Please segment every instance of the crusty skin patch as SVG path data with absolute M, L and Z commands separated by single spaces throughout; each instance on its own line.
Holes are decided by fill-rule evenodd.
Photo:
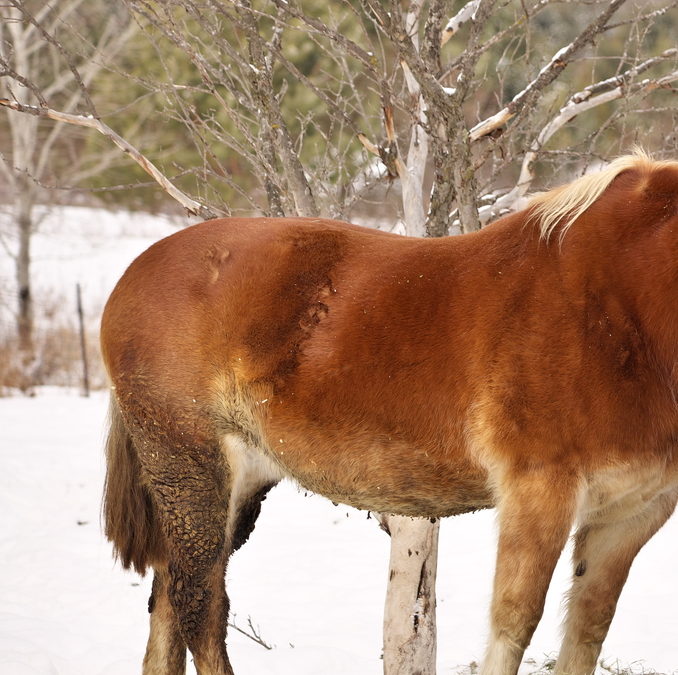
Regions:
M 334 231 L 307 233 L 303 231 L 282 241 L 277 250 L 276 268 L 278 272 L 276 282 L 257 298 L 259 311 L 257 316 L 249 325 L 243 341 L 251 361 L 266 364 L 268 372 L 261 373 L 260 377 L 279 386 L 296 368 L 303 343 L 313 329 L 330 311 L 325 301 L 333 292 L 332 276 L 333 268 L 342 260 L 344 235 Z M 277 359 L 272 359 L 271 355 L 279 355 Z

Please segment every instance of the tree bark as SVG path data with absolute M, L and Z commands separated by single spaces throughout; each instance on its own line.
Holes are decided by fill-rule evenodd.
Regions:
M 478 186 L 472 162 L 472 155 L 468 131 L 463 123 L 456 136 L 457 146 L 456 161 L 452 162 L 451 168 L 455 187 L 455 191 L 459 220 L 462 234 L 480 230 L 480 220 L 477 203 L 478 195 Z
M 27 362 L 33 358 L 34 340 L 33 342 L 34 312 L 30 275 L 31 254 L 30 248 L 33 225 L 32 212 L 33 201 L 30 196 L 30 189 L 25 191 L 20 189 L 16 210 L 16 219 L 18 234 L 18 248 L 16 262 L 16 275 L 18 294 L 17 332 L 18 333 L 19 347 L 22 353 L 22 361 Z M 20 180 L 19 185 L 26 181 Z
M 385 675 L 436 675 L 436 613 L 435 584 L 437 568 L 439 525 L 439 519 L 432 520 L 380 514 L 378 518 L 382 526 L 391 536 L 391 548 L 384 618 L 384 637 L 383 666 Z
M 252 67 L 253 91 L 260 107 L 260 112 L 265 118 L 262 122 L 264 128 L 263 139 L 274 144 L 281 162 L 294 203 L 294 209 L 299 216 L 317 217 L 319 212 L 312 190 L 293 144 L 287 125 L 282 115 L 273 85 L 272 54 L 264 49 L 264 41 L 260 34 L 250 0 L 242 0 L 239 12 L 243 26 L 247 32 L 250 61 Z M 270 190 L 277 184 L 273 177 L 267 175 L 266 182 L 270 207 L 278 215 L 282 215 L 281 195 L 279 190 Z M 275 167 L 275 162 L 271 160 L 271 166 Z

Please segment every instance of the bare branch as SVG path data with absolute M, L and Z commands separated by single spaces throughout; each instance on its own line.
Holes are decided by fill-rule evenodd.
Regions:
M 235 622 L 235 620 L 228 622 L 228 626 L 234 629 L 251 640 L 262 646 L 267 650 L 272 650 L 273 646 L 265 642 L 261 636 L 259 630 L 254 627 L 251 617 L 248 617 L 248 621 L 249 631 L 240 628 Z
M 287 177 L 294 201 L 297 214 L 305 216 L 318 216 L 319 212 L 310 186 L 298 156 L 294 149 L 288 128 L 281 113 L 278 100 L 273 96 L 272 71 L 272 61 L 277 55 L 274 49 L 266 52 L 267 45 L 260 34 L 252 12 L 249 0 L 240 0 L 237 6 L 242 26 L 246 32 L 248 42 L 253 84 L 253 93 L 256 98 L 256 104 L 263 113 L 266 128 L 265 133 L 275 145 L 287 172 Z
M 506 105 L 502 110 L 473 127 L 470 132 L 471 140 L 477 140 L 503 126 L 526 105 L 532 102 L 537 94 L 557 78 L 576 54 L 593 41 L 595 37 L 606 29 L 607 21 L 627 0 L 611 0 L 606 9 L 583 31 L 568 45 L 557 52 L 540 72 L 536 78 L 531 82 Z
M 276 57 L 278 62 L 285 67 L 294 78 L 308 87 L 327 107 L 330 112 L 343 119 L 347 126 L 353 130 L 358 135 L 361 133 L 352 120 L 343 109 L 338 106 L 321 88 L 317 86 L 293 64 L 290 60 L 286 58 L 281 50 L 276 52 Z
M 481 33 L 496 4 L 496 0 L 479 0 L 478 4 L 473 13 L 470 33 L 465 50 L 459 60 L 459 73 L 457 77 L 455 90 L 452 96 L 456 101 L 461 102 L 466 96 L 472 81 L 476 66 L 482 53 L 479 47 L 481 37 Z
M 498 43 L 502 41 L 508 36 L 513 35 L 530 20 L 539 14 L 543 9 L 552 4 L 552 0 L 539 0 L 539 2 L 510 24 L 501 30 L 495 32 L 488 39 L 484 39 L 481 43 L 476 46 L 476 50 L 480 56 L 486 53 Z M 439 78 L 440 81 L 444 80 L 455 70 L 459 67 L 463 53 L 459 57 L 446 64 Z
M 627 20 L 608 25 L 607 29 L 612 29 L 631 24 L 654 20 L 662 16 L 672 9 L 678 6 L 678 0 L 674 0 L 670 4 L 641 16 L 634 17 Z
M 64 21 L 83 4 L 84 0 L 71 0 L 68 2 L 60 2 L 56 13 L 57 6 L 52 2 L 46 2 L 34 17 L 34 21 L 27 26 L 24 32 L 24 36 L 29 45 L 28 54 L 40 49 L 50 43 L 35 38 L 35 33 L 39 25 L 44 25 L 43 23 L 51 14 L 55 14 L 50 26 L 46 27 L 47 32 L 52 33 L 58 23 Z
M 569 101 L 576 103 L 584 101 L 590 97 L 612 89 L 621 88 L 627 83 L 640 74 L 657 64 L 678 56 L 678 48 L 672 48 L 664 51 L 661 55 L 646 60 L 621 74 L 588 86 L 583 90 L 574 94 Z
M 31 91 L 41 106 L 47 107 L 47 102 L 39 88 L 31 81 L 19 73 L 14 70 L 4 58 L 5 57 L 0 56 L 0 77 L 8 76 Z
M 43 27 L 32 15 L 26 8 L 24 4 L 21 0 L 8 0 L 25 18 L 29 22 L 38 30 L 44 40 L 55 47 L 60 54 L 62 55 L 80 90 L 88 108 L 93 116 L 98 117 L 95 106 L 90 97 L 86 86 L 82 80 L 81 76 L 65 48 L 47 31 Z
M 47 107 L 41 107 L 26 105 L 3 98 L 0 102 L 0 106 L 19 112 L 73 125 L 94 129 L 109 139 L 136 162 L 174 199 L 182 205 L 190 214 L 197 215 L 205 219 L 210 219 L 223 215 L 196 201 L 187 196 L 167 179 L 152 162 L 113 130 L 99 119 L 92 116 L 78 115 L 57 111 Z
M 622 75 L 590 86 L 584 90 L 573 95 L 566 104 L 559 112 L 542 130 L 523 160 L 521 171 L 517 184 L 519 195 L 525 194 L 534 178 L 531 167 L 539 151 L 558 130 L 581 113 L 603 104 L 620 98 L 625 95 L 631 96 L 650 92 L 660 88 L 665 88 L 678 79 L 678 71 L 674 71 L 663 77 L 654 80 L 648 79 L 632 85 L 627 84 L 642 68 L 635 69 L 631 69 Z
M 376 156 L 380 156 L 379 147 L 374 144 L 362 133 L 358 133 L 357 136 L 358 139 L 368 152 Z
M 480 0 L 469 0 L 459 11 L 456 15 L 449 20 L 442 33 L 441 42 L 441 46 L 446 44 L 458 31 L 466 22 L 473 18 L 473 16 L 478 7 Z
M 636 96 L 669 87 L 672 83 L 678 80 L 678 69 L 658 79 L 646 79 L 637 83 L 631 83 L 633 78 L 655 64 L 677 54 L 678 50 L 672 49 L 665 52 L 660 56 L 648 60 L 618 76 L 590 85 L 583 90 L 572 95 L 567 102 L 549 122 L 545 125 L 524 156 L 519 177 L 514 187 L 491 204 L 481 208 L 481 219 L 484 223 L 510 209 L 522 198 L 526 196 L 530 189 L 534 180 L 533 165 L 539 154 L 551 137 L 577 116 L 596 107 L 625 96 Z
M 94 79 L 104 67 L 104 55 L 108 62 L 115 58 L 123 47 L 139 28 L 134 21 L 129 21 L 124 30 L 116 30 L 112 16 L 108 22 L 101 37 L 96 45 L 95 52 L 84 65 L 82 80 L 85 87 L 89 87 Z M 35 163 L 36 167 L 35 172 L 37 176 L 41 176 L 47 165 L 50 154 L 61 133 L 61 123 L 57 123 L 52 129 L 49 135 L 41 145 L 39 153 Z M 66 110 L 72 110 L 82 96 L 82 90 L 79 86 L 71 96 L 65 106 Z M 43 91 L 44 98 L 48 99 L 58 91 L 53 84 Z M 70 180 L 76 180 L 73 175 Z
M 424 28 L 424 34 L 420 51 L 425 61 L 432 72 L 438 74 L 441 70 L 441 59 L 442 25 L 444 6 L 444 0 L 432 0 L 429 4 L 428 11 Z
M 363 64 L 370 72 L 375 72 L 375 62 L 373 56 L 358 45 L 339 32 L 332 29 L 318 20 L 302 12 L 294 7 L 285 0 L 271 0 L 277 8 L 288 12 L 290 16 L 300 20 L 319 34 L 325 36 Z

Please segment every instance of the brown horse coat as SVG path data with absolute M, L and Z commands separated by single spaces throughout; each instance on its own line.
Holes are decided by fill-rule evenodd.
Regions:
M 224 219 L 189 227 L 153 245 L 130 266 L 109 299 L 102 322 L 102 349 L 115 392 L 106 500 L 107 532 L 126 565 L 155 568 L 152 625 L 145 672 L 181 672 L 184 644 L 191 649 L 200 673 L 232 673 L 223 644 L 228 606 L 222 576 L 229 553 L 248 538 L 265 492 L 284 475 L 329 498 L 365 509 L 415 516 L 444 516 L 499 505 L 500 534 L 490 643 L 483 674 L 515 673 L 540 615 L 552 570 L 573 524 L 577 522 L 574 583 L 558 673 L 591 673 L 634 555 L 674 510 L 678 490 L 678 165 L 635 156 L 619 159 L 607 170 L 536 198 L 528 210 L 506 217 L 477 233 L 439 240 L 410 239 L 333 221 L 314 219 Z

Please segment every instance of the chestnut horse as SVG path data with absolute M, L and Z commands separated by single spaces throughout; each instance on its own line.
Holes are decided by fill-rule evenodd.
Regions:
M 678 162 L 655 162 L 640 153 L 618 159 L 601 172 L 535 197 L 525 211 L 509 215 L 477 233 L 442 239 L 406 238 L 329 220 L 300 218 L 215 220 L 187 228 L 154 244 L 131 264 L 110 297 L 102 319 L 102 347 L 113 390 L 105 505 L 106 532 L 125 567 L 154 571 L 149 638 L 144 673 L 184 673 L 186 646 L 201 674 L 232 674 L 225 646 L 228 604 L 223 578 L 229 555 L 249 538 L 266 492 L 284 476 L 330 499 L 364 509 L 410 516 L 442 517 L 497 506 L 500 527 L 489 646 L 481 671 L 486 675 L 514 675 L 540 617 L 555 563 L 575 525 L 574 572 L 557 674 L 592 674 L 634 556 L 673 512 L 678 496 Z

